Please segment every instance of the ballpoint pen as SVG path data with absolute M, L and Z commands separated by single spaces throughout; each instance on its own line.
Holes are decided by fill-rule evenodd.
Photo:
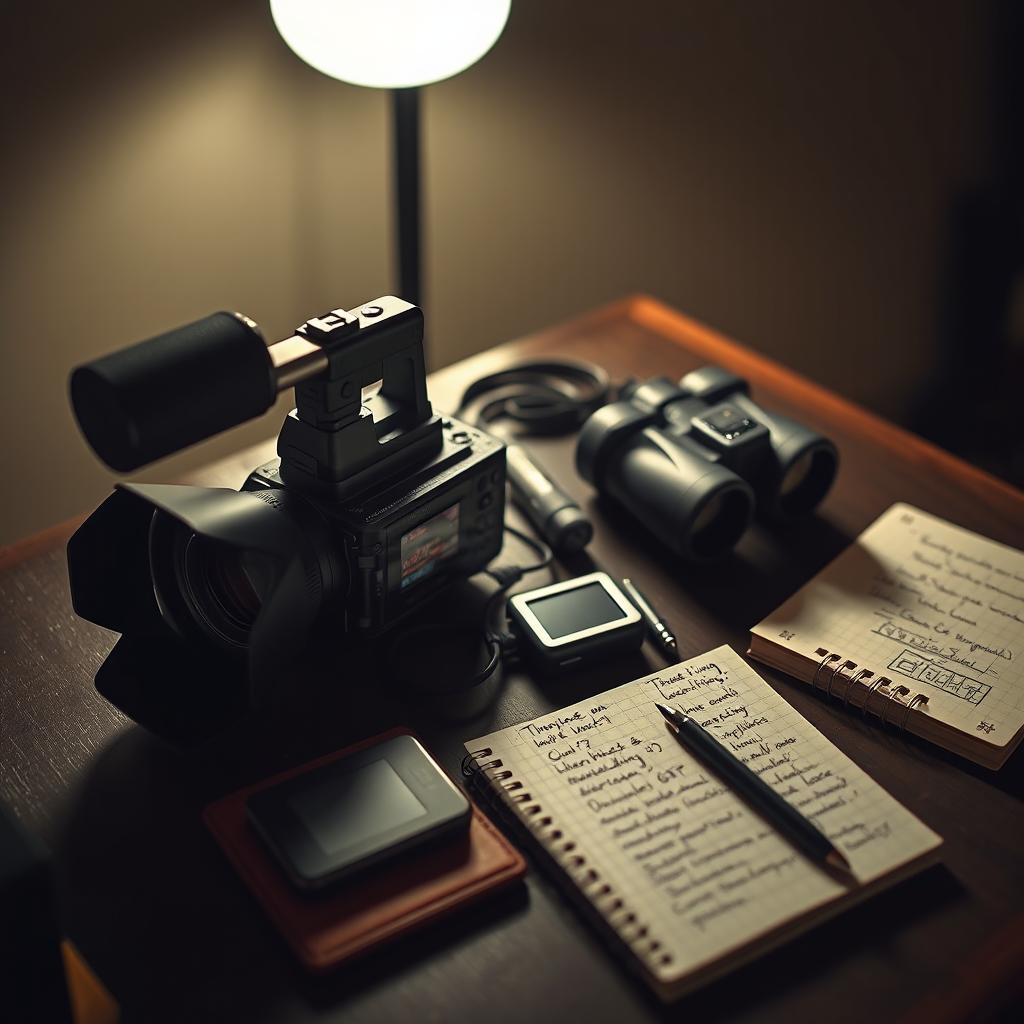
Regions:
M 678 659 L 678 652 L 676 638 L 663 619 L 650 602 L 629 578 L 623 578 L 621 582 L 624 591 L 643 617 L 653 641 L 666 659 L 671 663 L 675 663 Z
M 782 797 L 692 718 L 677 709 L 655 702 L 678 741 L 688 747 L 745 800 L 761 816 L 810 859 L 820 863 L 824 863 L 853 877 L 849 861 L 832 843 L 827 836 Z

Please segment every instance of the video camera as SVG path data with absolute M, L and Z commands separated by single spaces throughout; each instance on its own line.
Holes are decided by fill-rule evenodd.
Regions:
M 68 543 L 68 565 L 75 612 L 123 635 L 95 676 L 98 691 L 131 718 L 175 742 L 195 742 L 280 695 L 291 666 L 315 632 L 372 638 L 383 634 L 451 583 L 482 570 L 501 550 L 505 499 L 505 448 L 500 441 L 466 423 L 434 414 L 426 390 L 421 309 L 389 295 L 350 311 L 339 309 L 307 321 L 290 337 L 267 346 L 256 323 L 238 314 L 220 312 L 75 369 L 70 380 L 71 399 L 82 432 L 98 456 L 116 471 L 130 471 L 269 410 L 279 392 L 294 386 L 296 402 L 278 437 L 278 459 L 254 469 L 239 490 L 165 485 L 120 484 Z

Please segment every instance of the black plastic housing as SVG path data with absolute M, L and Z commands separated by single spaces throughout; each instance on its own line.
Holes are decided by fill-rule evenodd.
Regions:
M 505 479 L 505 446 L 494 437 L 451 417 L 443 420 L 441 450 L 429 461 L 348 499 L 318 499 L 317 506 L 329 526 L 335 549 L 344 554 L 349 570 L 349 589 L 345 600 L 343 628 L 374 637 L 405 617 L 449 582 L 477 572 L 499 553 L 502 545 Z M 401 587 L 402 536 L 453 506 L 458 506 L 458 548 L 428 575 L 405 588 Z M 243 491 L 284 489 L 279 460 L 255 469 L 243 487 Z
M 723 556 L 736 544 L 755 514 L 774 523 L 791 523 L 810 513 L 829 491 L 838 467 L 838 452 L 833 442 L 787 417 L 765 411 L 748 397 L 746 381 L 719 367 L 704 367 L 684 377 L 678 385 L 658 377 L 624 388 L 625 399 L 599 409 L 584 424 L 577 443 L 576 460 L 579 473 L 605 495 L 623 507 L 675 553 L 693 561 L 708 561 Z
M 422 311 L 398 298 L 385 296 L 354 310 L 334 310 L 305 322 L 284 345 L 297 356 L 274 364 L 275 381 L 296 383 L 297 405 L 279 436 L 280 459 L 257 468 L 239 491 L 165 485 L 120 485 L 71 538 L 67 551 L 72 600 L 78 615 L 123 634 L 95 678 L 98 691 L 130 717 L 177 744 L 198 743 L 255 708 L 270 706 L 288 695 L 293 672 L 317 636 L 329 635 L 335 657 L 347 637 L 375 638 L 397 624 L 446 585 L 482 570 L 501 550 L 504 529 L 505 451 L 502 442 L 455 419 L 435 415 L 426 393 Z M 215 377 L 198 390 L 204 395 L 222 394 L 228 420 L 264 401 L 263 381 L 248 362 L 240 383 L 249 397 L 235 402 L 230 352 L 244 348 L 239 328 L 259 337 L 247 320 L 224 314 L 203 322 L 218 335 L 209 344 L 219 355 L 204 363 L 201 328 L 196 324 L 106 358 L 115 386 L 95 396 L 78 382 L 98 380 L 107 372 L 96 364 L 76 370 L 83 422 L 101 421 L 112 397 L 160 393 L 160 381 L 202 366 Z M 151 454 L 215 421 L 206 409 L 162 403 L 149 419 L 142 413 L 115 420 L 97 450 L 105 459 L 112 451 Z M 137 446 L 133 430 L 145 421 L 147 442 Z M 175 362 L 171 336 L 181 339 L 182 361 Z
M 253 323 L 232 313 L 219 312 L 76 368 L 70 376 L 70 399 L 80 427 L 91 447 L 109 467 L 119 472 L 129 472 L 269 410 L 277 396 L 271 360 L 263 338 Z
M 448 583 L 479 571 L 499 553 L 502 544 L 505 477 L 504 448 L 499 441 L 455 420 L 446 420 L 441 453 L 421 467 L 344 502 L 317 500 L 282 486 L 277 461 L 254 471 L 241 491 L 169 485 L 121 485 L 79 529 L 67 544 L 72 603 L 79 616 L 124 634 L 96 675 L 97 690 L 128 716 L 175 743 L 191 745 L 220 730 L 252 708 L 267 706 L 286 697 L 289 672 L 325 615 L 336 638 L 355 633 L 373 638 L 398 623 Z M 273 567 L 266 596 L 243 645 L 233 648 L 211 636 L 183 595 L 170 521 L 180 525 L 186 539 L 193 535 L 231 550 L 260 552 Z M 458 546 L 422 579 L 402 588 L 402 537 L 452 506 L 457 507 Z

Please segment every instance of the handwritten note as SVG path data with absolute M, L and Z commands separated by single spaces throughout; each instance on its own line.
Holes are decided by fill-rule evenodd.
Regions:
M 940 840 L 798 714 L 730 648 L 722 647 L 705 656 L 625 685 L 568 708 L 466 744 L 468 750 L 489 749 L 527 796 L 513 807 L 540 807 L 558 841 L 578 847 L 588 866 L 657 940 L 652 969 L 665 978 L 676 977 L 714 960 L 771 929 L 845 894 L 846 888 L 800 854 L 673 737 L 652 702 L 670 703 L 685 711 L 822 829 L 847 855 L 860 882 L 874 881 L 939 846 Z
M 971 533 L 905 504 L 896 504 L 868 528 L 852 546 L 752 632 L 813 660 L 815 648 L 820 645 L 928 697 L 923 715 L 999 747 L 1010 742 L 1024 725 L 1024 553 Z

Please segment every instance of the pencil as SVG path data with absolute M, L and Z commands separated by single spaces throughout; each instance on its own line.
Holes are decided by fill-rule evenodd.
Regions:
M 693 751 L 743 799 L 793 845 L 815 862 L 822 863 L 853 876 L 849 861 L 832 843 L 828 837 L 694 720 L 677 709 L 655 702 L 678 741 Z

